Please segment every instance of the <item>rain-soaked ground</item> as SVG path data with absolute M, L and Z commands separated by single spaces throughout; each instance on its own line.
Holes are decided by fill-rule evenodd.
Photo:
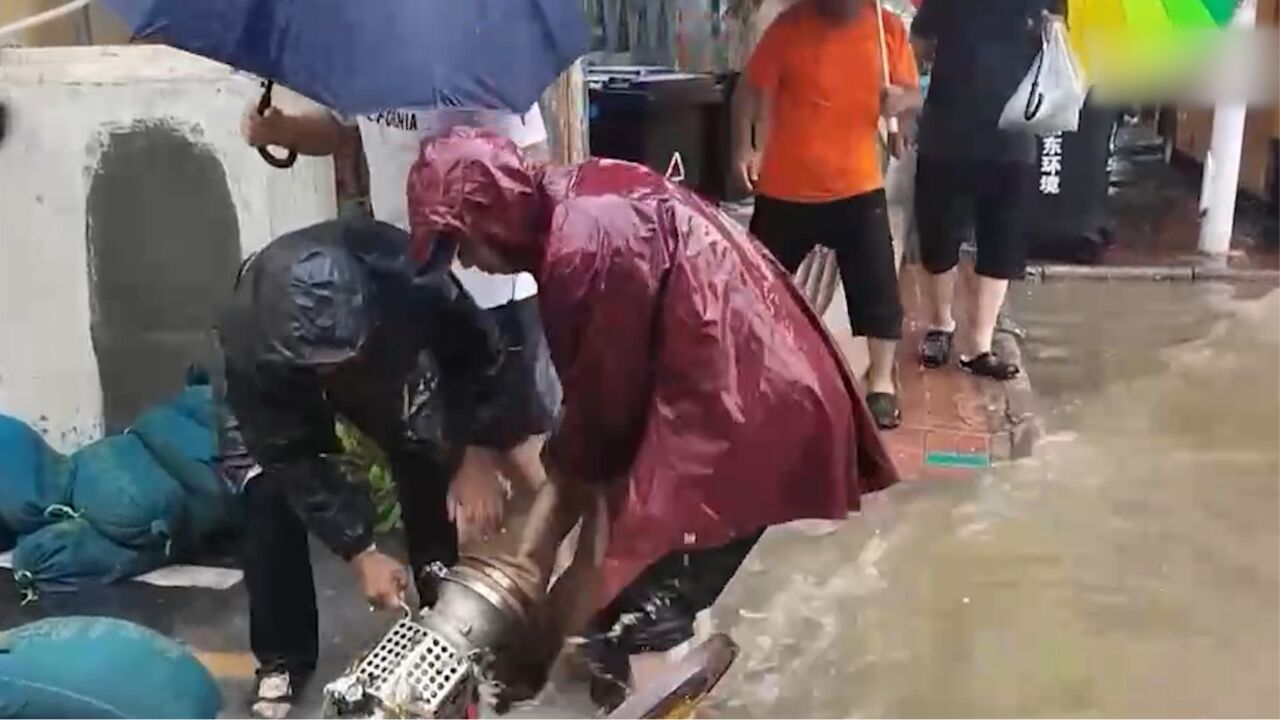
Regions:
M 1280 716 L 1280 291 L 1190 283 L 1072 281 L 1022 286 L 1013 300 L 1012 316 L 1029 332 L 1025 353 L 1048 433 L 1033 457 L 968 479 L 910 481 L 869 501 L 864 515 L 838 527 L 816 524 L 771 531 L 715 609 L 713 625 L 734 635 L 744 653 L 701 715 L 761 717 L 878 716 Z M 221 591 L 158 588 L 128 583 L 93 593 L 50 598 L 20 609 L 13 594 L 0 591 L 0 629 L 52 613 L 113 614 L 140 622 L 192 644 L 219 674 L 229 716 L 243 716 L 250 671 L 243 586 Z M 319 713 L 319 686 L 380 635 L 391 618 L 368 614 L 340 562 L 316 549 L 323 635 L 321 669 L 296 714 L 311 718 Z M 522 711 L 523 716 L 572 714 L 581 706 L 564 698 Z
M 1025 353 L 1048 433 L 1033 457 L 969 479 L 907 483 L 871 501 L 862 517 L 835 529 L 816 525 L 772 531 L 731 586 L 715 611 L 715 625 L 740 641 L 744 653 L 703 713 L 712 716 L 1227 716 L 1276 717 L 1280 711 L 1280 291 L 1198 284 L 1129 283 L 1103 284 L 1077 281 L 1026 286 L 1013 301 L 1013 317 L 1030 332 Z

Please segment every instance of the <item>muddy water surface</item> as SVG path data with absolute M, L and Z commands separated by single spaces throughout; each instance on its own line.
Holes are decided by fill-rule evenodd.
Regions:
M 1026 286 L 1013 301 L 1013 316 L 1029 332 L 1026 354 L 1047 434 L 1035 456 L 968 480 L 911 482 L 873 500 L 862 517 L 838 527 L 815 524 L 775 530 L 749 560 L 716 609 L 714 624 L 741 642 L 744 654 L 705 710 L 712 716 L 1279 716 L 1280 708 L 1280 293 L 1197 284 L 1079 282 Z

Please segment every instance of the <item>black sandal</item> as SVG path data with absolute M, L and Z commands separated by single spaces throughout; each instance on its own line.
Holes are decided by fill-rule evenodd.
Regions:
M 964 369 L 974 375 L 1001 381 L 1011 380 L 1019 376 L 1020 368 L 1015 364 L 1001 360 L 990 352 L 985 352 L 969 359 L 961 359 L 959 364 Z
M 877 427 L 882 430 L 891 430 L 900 426 L 902 421 L 902 415 L 896 395 L 890 393 L 874 392 L 866 395 L 866 403 L 870 412 L 875 420 Z
M 922 342 L 920 354 L 923 365 L 927 368 L 934 369 L 943 367 L 949 364 L 954 340 L 954 331 L 938 330 L 931 330 L 926 333 Z

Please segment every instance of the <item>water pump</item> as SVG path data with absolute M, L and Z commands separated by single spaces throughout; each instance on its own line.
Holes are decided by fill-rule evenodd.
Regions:
M 339 718 L 410 717 L 417 718 L 464 718 L 473 716 L 483 671 L 495 652 L 525 624 L 531 602 L 500 568 L 477 557 L 466 557 L 448 571 L 437 567 L 439 597 L 433 608 L 415 617 L 410 611 L 390 629 L 377 645 L 342 676 L 325 686 L 325 716 Z

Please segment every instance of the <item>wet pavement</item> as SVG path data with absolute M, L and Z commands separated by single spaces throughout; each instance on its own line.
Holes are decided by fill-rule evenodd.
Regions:
M 974 469 L 1031 454 L 1039 432 L 1032 405 L 1033 373 L 1029 372 L 1006 384 L 975 377 L 954 364 L 942 369 L 925 369 L 919 358 L 919 347 L 928 328 L 924 288 L 925 274 L 918 265 L 906 265 L 900 273 L 900 285 L 906 317 L 903 339 L 898 348 L 899 399 L 903 415 L 902 427 L 883 435 L 904 479 L 967 477 Z M 1015 338 L 1007 332 L 998 332 L 992 349 L 1007 360 L 1020 364 L 1020 349 Z M 967 308 L 957 304 L 957 319 L 964 319 Z
M 1163 141 L 1147 126 L 1136 125 L 1123 128 L 1120 133 L 1108 209 L 1112 242 L 1096 261 L 1097 265 L 1113 267 L 1144 266 L 1191 266 L 1205 264 L 1206 258 L 1197 252 L 1199 228 L 1200 167 L 1186 162 L 1166 163 Z M 1267 209 L 1262 202 L 1242 191 L 1239 198 L 1228 266 L 1234 269 L 1280 271 L 1280 229 L 1277 225 L 1276 209 Z
M 745 652 L 705 709 L 709 715 L 743 717 L 1278 716 L 1280 708 L 1280 293 L 1253 285 L 1076 282 L 1024 285 L 1012 300 L 1014 318 L 1029 332 L 1025 352 L 1047 434 L 1031 458 L 965 477 L 912 481 L 873 499 L 862 516 L 840 526 L 816 523 L 771 531 L 717 606 L 714 625 L 738 638 Z

